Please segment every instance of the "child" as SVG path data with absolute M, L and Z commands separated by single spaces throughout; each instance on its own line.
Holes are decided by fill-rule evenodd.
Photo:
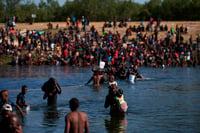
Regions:
M 115 80 L 115 76 L 114 75 L 110 75 L 109 78 L 109 86 L 116 84 L 114 85 L 118 86 L 117 82 Z
M 116 99 L 117 99 L 119 103 L 120 111 L 125 113 L 126 112 L 128 108 L 127 103 L 124 99 L 123 90 L 121 89 L 119 89 L 117 93 L 117 95 Z

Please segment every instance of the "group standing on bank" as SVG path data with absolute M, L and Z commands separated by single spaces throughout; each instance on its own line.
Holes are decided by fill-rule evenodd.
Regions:
M 4 28 L 0 28 L 0 37 L 1 41 L 0 46 L 0 55 L 4 55 L 4 54 L 12 56 L 10 64 L 15 65 L 61 65 L 84 66 L 93 66 L 98 64 L 99 60 L 105 61 L 107 65 L 109 63 L 113 66 L 119 66 L 124 64 L 141 66 L 156 67 L 154 68 L 165 66 L 171 67 L 172 66 L 194 66 L 200 63 L 197 56 L 196 56 L 200 41 L 199 35 L 196 36 L 196 42 L 194 42 L 194 36 L 190 36 L 189 40 L 185 40 L 184 35 L 189 34 L 186 26 L 180 25 L 182 26 L 176 25 L 176 27 L 167 27 L 163 29 L 163 25 L 160 21 L 155 22 L 152 18 L 145 27 L 144 20 L 138 25 L 129 25 L 124 21 L 119 23 L 126 25 L 122 27 L 118 27 L 111 24 L 111 28 L 103 26 L 102 32 L 100 31 L 93 25 L 90 26 L 84 17 L 80 20 L 83 20 L 82 26 L 86 28 L 81 28 L 81 26 L 70 19 L 66 29 L 58 29 L 55 34 L 50 31 L 28 30 L 23 32 L 19 30 Z M 165 37 L 159 39 L 159 33 L 166 33 Z M 125 28 L 125 33 L 119 33 L 118 29 Z

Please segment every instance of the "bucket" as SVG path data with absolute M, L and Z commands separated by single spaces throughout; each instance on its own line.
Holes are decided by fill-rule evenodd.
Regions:
M 105 63 L 104 61 L 100 61 L 100 64 L 99 65 L 100 69 L 104 69 Z
M 129 80 L 131 83 L 135 83 L 135 75 L 130 74 L 129 76 Z
M 25 108 L 25 112 L 28 113 L 30 112 L 30 105 L 29 105 Z

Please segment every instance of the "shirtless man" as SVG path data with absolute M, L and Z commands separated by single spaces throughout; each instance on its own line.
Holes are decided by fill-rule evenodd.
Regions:
M 85 85 L 88 85 L 93 79 L 93 84 L 97 86 L 99 86 L 102 81 L 101 81 L 104 75 L 104 74 L 103 70 L 102 72 L 98 71 L 94 71 L 93 75 L 90 79 Z
M 87 114 L 83 112 L 79 111 L 78 110 L 79 104 L 79 100 L 77 98 L 73 98 L 69 101 L 69 105 L 72 112 L 66 115 L 65 118 L 65 128 L 64 133 L 81 133 L 86 132 L 84 133 L 89 133 L 89 126 Z

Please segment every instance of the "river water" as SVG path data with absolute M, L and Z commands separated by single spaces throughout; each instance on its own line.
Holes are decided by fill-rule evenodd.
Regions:
M 94 88 L 92 85 L 84 86 L 80 86 L 87 82 L 92 75 L 91 68 L 87 67 L 83 68 L 64 66 L 14 66 L 8 66 L 4 67 L 0 66 L 0 90 L 5 89 L 10 90 L 9 97 L 14 103 L 22 85 L 27 85 L 29 90 L 26 95 L 26 101 L 30 104 L 31 108 L 27 115 L 22 120 L 23 129 L 25 133 L 63 133 L 65 125 L 64 118 L 66 114 L 70 112 L 68 101 L 73 97 L 77 97 L 80 102 L 80 106 L 79 110 L 86 112 L 88 114 L 89 122 L 89 128 L 91 133 L 149 133 L 153 132 L 162 133 L 177 133 L 181 132 L 186 133 L 200 133 L 200 71 L 199 67 L 179 68 L 181 67 L 160 69 L 161 68 L 139 68 L 139 72 L 148 79 L 140 81 L 138 81 L 134 84 L 132 84 L 127 81 L 121 80 L 117 80 L 119 88 L 123 89 L 125 98 L 128 104 L 128 111 L 125 117 L 117 117 L 111 118 L 109 114 L 109 109 L 104 109 L 104 101 L 108 91 L 107 84 L 102 85 L 98 88 Z M 42 99 L 43 93 L 40 88 L 46 80 L 50 77 L 56 78 L 62 89 L 62 94 L 58 96 L 58 108 L 48 108 L 46 101 Z

